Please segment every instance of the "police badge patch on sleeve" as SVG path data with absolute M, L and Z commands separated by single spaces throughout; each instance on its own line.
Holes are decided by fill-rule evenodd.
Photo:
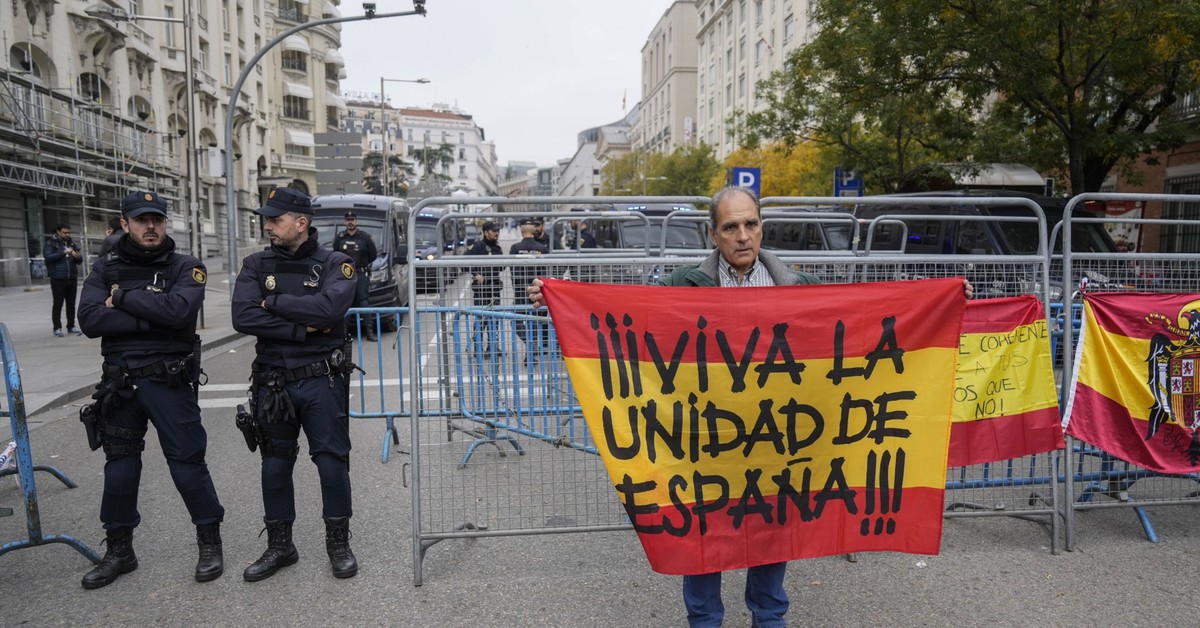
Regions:
M 342 276 L 347 279 L 353 279 L 355 271 L 353 265 L 348 262 L 343 262 L 340 267 Z
M 203 285 L 206 281 L 206 274 L 204 269 L 200 267 L 196 267 L 192 269 L 192 276 L 195 281 L 199 284 Z

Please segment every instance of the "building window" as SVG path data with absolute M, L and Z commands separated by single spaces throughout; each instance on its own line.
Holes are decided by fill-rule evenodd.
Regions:
M 465 148 L 460 148 L 458 152 L 458 159 L 461 160 L 465 160 L 466 158 L 466 153 Z
M 287 143 L 285 145 L 285 154 L 292 156 L 298 156 L 305 157 L 309 156 L 309 148 L 310 147 Z
M 465 165 L 460 165 L 458 169 L 459 178 L 460 177 L 465 177 L 467 168 Z
M 175 23 L 167 23 L 164 27 L 164 37 L 163 42 L 165 47 L 172 48 L 176 47 L 175 34 Z M 171 7 L 164 7 L 164 18 L 170 19 L 174 19 L 174 9 Z
M 296 0 L 278 0 L 278 17 L 293 22 L 300 22 L 307 21 L 307 16 L 302 7 Z
M 228 54 L 224 54 L 224 72 L 225 82 L 228 86 L 233 84 L 232 61 L 232 55 Z
M 310 120 L 307 105 L 307 100 L 298 96 L 284 96 L 283 101 L 283 116 L 289 118 L 306 120 Z
M 301 51 L 291 50 L 284 50 L 281 54 L 281 64 L 283 69 L 299 71 L 303 72 L 307 70 L 307 54 Z
M 795 27 L 794 19 L 793 15 L 789 14 L 784 19 L 784 29 L 783 42 L 785 45 L 791 42 L 792 38 L 794 37 Z
M 460 131 L 459 138 L 459 144 L 465 144 L 465 133 L 461 132 Z

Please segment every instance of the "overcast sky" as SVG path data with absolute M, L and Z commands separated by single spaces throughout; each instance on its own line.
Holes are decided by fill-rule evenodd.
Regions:
M 455 106 L 471 116 L 495 144 L 500 165 L 512 160 L 534 161 L 544 166 L 575 155 L 577 132 L 621 119 L 623 93 L 629 110 L 640 99 L 641 49 L 652 29 L 672 0 L 427 0 L 427 16 L 402 17 L 342 24 L 342 49 L 348 77 L 341 82 L 342 91 L 379 93 L 380 79 L 431 79 L 427 85 L 388 82 L 384 88 L 391 106 L 428 106 L 436 102 Z M 411 10 L 411 0 L 376 0 L 379 13 Z M 361 1 L 344 0 L 340 8 L 345 16 L 362 14 Z

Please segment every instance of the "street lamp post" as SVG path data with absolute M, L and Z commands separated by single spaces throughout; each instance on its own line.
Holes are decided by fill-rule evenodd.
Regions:
M 226 181 L 226 202 L 228 241 L 228 275 L 231 300 L 238 270 L 236 193 L 233 176 L 233 113 L 236 109 L 238 99 L 245 83 L 256 64 L 275 46 L 288 37 L 300 31 L 320 26 L 355 21 L 410 16 L 426 16 L 425 0 L 413 0 L 413 10 L 404 12 L 377 13 L 375 2 L 363 2 L 365 15 L 327 18 L 306 22 L 284 30 L 258 50 L 244 65 L 230 93 L 224 131 L 224 139 L 225 145 L 223 170 Z
M 390 192 L 388 179 L 390 171 L 390 166 L 387 160 L 388 148 L 388 129 L 386 119 L 386 109 L 385 86 L 385 82 L 428 84 L 430 80 L 426 78 L 422 78 L 410 80 L 404 79 L 391 79 L 380 77 L 380 114 L 382 146 L 381 146 L 383 174 L 381 180 L 381 190 L 385 196 L 390 196 Z
M 201 257 L 200 247 L 199 186 L 198 168 L 196 164 L 198 140 L 195 119 L 195 89 L 194 82 L 192 16 L 191 0 L 183 0 L 184 17 L 176 18 L 133 14 L 123 9 L 106 4 L 96 4 L 85 9 L 84 13 L 92 17 L 117 21 L 126 21 L 135 23 L 139 20 L 170 23 L 178 23 L 183 24 L 186 92 L 186 107 L 188 147 L 185 157 L 185 166 L 187 179 L 188 217 L 190 235 L 189 244 L 192 254 L 197 257 Z

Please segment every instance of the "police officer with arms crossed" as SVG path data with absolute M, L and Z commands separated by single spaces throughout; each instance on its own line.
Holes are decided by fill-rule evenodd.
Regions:
M 199 556 L 194 578 L 203 583 L 223 574 L 222 544 L 219 529 L 224 514 L 205 461 L 207 440 L 196 395 L 200 376 L 199 341 L 195 333 L 197 316 L 205 294 L 206 268 L 196 257 L 176 253 L 174 240 L 166 234 L 166 203 L 154 192 L 134 192 L 122 199 L 123 226 L 126 232 L 107 255 L 97 259 L 83 286 L 79 314 L 81 327 L 88 337 L 102 337 L 103 379 L 93 397 L 98 401 L 81 412 L 92 448 L 103 446 L 106 458 L 100 516 L 106 535 L 107 549 L 102 561 L 83 577 L 82 584 L 87 590 L 102 587 L 139 567 L 132 545 L 132 531 L 141 522 L 137 504 L 147 424 L 153 422 L 172 478 L 197 529 Z
M 265 218 L 264 228 L 272 244 L 269 249 L 247 257 L 237 278 L 231 305 L 234 329 L 257 337 L 256 358 L 252 366 L 250 425 L 239 423 L 262 452 L 261 475 L 268 548 L 243 574 L 247 582 L 259 581 L 298 561 L 298 552 L 292 541 L 292 526 L 296 516 L 293 477 L 301 428 L 305 433 L 310 457 L 318 468 L 326 529 L 326 544 L 334 576 L 345 579 L 356 575 L 358 566 L 349 544 L 349 520 L 352 515 L 349 469 L 348 370 L 350 366 L 344 316 L 353 303 L 357 285 L 352 259 L 319 246 L 316 229 L 310 225 L 313 213 L 309 196 L 291 188 L 276 188 L 256 212 Z
M 352 212 L 347 212 L 344 216 L 346 228 L 335 237 L 332 249 L 350 257 L 358 272 L 355 307 L 370 307 L 369 294 L 370 266 L 378 255 L 376 246 L 370 234 L 357 228 L 357 216 Z M 370 341 L 377 341 L 377 335 L 374 324 L 375 316 L 367 317 L 366 339 Z

